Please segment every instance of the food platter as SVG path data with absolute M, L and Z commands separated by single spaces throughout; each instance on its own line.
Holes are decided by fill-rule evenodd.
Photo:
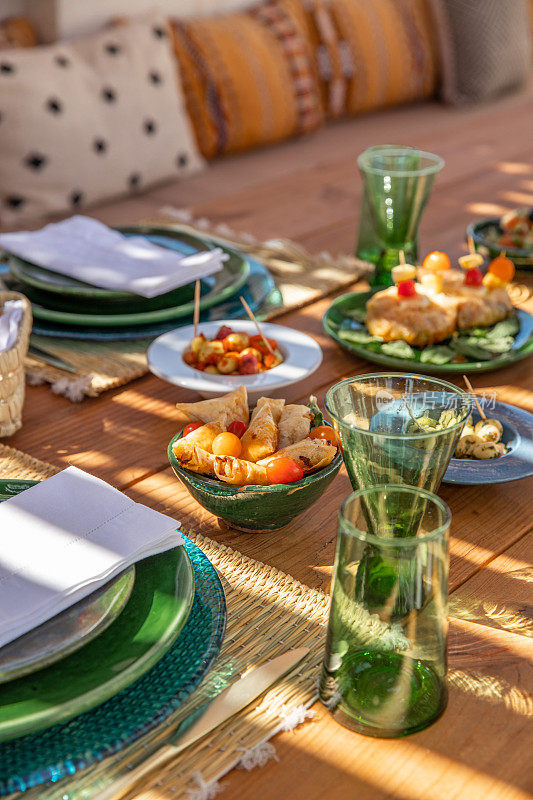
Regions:
M 501 254 L 504 249 L 508 258 L 510 258 L 518 269 L 529 269 L 533 268 L 533 250 L 513 247 L 504 247 L 500 245 L 494 240 L 497 235 L 502 232 L 499 223 L 499 217 L 491 217 L 477 220 L 467 227 L 467 236 L 471 236 L 478 251 L 487 257 L 494 258 Z
M 428 348 L 412 348 L 404 342 L 378 343 L 369 335 L 363 321 L 366 311 L 366 303 L 376 290 L 345 294 L 334 300 L 323 317 L 323 328 L 339 345 L 352 354 L 381 365 L 409 371 L 443 374 L 460 374 L 472 372 L 488 372 L 516 362 L 533 353 L 533 315 L 521 309 L 516 311 L 517 331 L 512 345 L 508 351 L 500 354 L 489 353 L 487 358 L 481 358 L 460 353 L 465 360 L 440 364 L 427 359 Z M 437 352 L 434 346 L 432 352 Z
M 452 458 L 443 479 L 444 483 L 459 485 L 489 485 L 503 483 L 524 478 L 533 475 L 533 414 L 514 406 L 480 397 L 479 401 L 487 417 L 499 420 L 503 427 L 502 441 L 508 447 L 508 452 L 500 457 L 484 460 Z M 473 412 L 474 423 L 481 419 L 478 411 Z

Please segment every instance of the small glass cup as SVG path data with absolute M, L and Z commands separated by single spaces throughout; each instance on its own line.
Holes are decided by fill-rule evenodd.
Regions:
M 472 406 L 472 399 L 466 392 L 447 382 L 429 377 L 404 373 L 375 373 L 346 379 L 332 386 L 326 394 L 325 404 L 341 443 L 345 463 L 353 488 L 357 490 L 383 484 L 404 484 L 434 491 L 438 489 Z
M 320 681 L 320 696 L 338 722 L 360 733 L 387 738 L 403 736 L 425 728 L 443 713 L 447 702 L 446 671 L 447 666 L 448 584 L 448 535 L 451 518 L 449 508 L 437 496 L 418 488 L 392 485 L 375 487 L 352 493 L 344 503 L 339 514 L 339 525 L 326 649 Z M 410 507 L 416 509 L 408 521 L 404 510 Z
M 379 145 L 368 148 L 357 158 L 363 181 L 363 195 L 356 253 L 357 257 L 375 264 L 375 272 L 370 281 L 372 286 L 387 286 L 392 284 L 391 269 L 400 262 L 400 251 L 403 251 L 407 262 L 416 264 L 418 256 L 418 228 L 421 216 L 430 194 L 436 174 L 443 168 L 445 162 L 439 156 L 410 147 L 387 145 Z

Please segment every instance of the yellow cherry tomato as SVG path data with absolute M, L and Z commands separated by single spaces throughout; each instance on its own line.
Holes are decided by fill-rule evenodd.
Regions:
M 513 278 L 515 274 L 515 267 L 512 261 L 508 258 L 502 255 L 500 255 L 492 260 L 488 268 L 489 273 L 493 274 L 502 281 L 506 283 L 510 282 Z
M 232 433 L 228 432 L 223 432 L 215 437 L 212 444 L 212 451 L 214 455 L 221 456 L 230 456 L 239 457 L 241 453 L 242 447 L 239 437 Z
M 426 256 L 422 266 L 426 269 L 433 271 L 439 271 L 449 269 L 451 268 L 451 263 L 449 257 L 446 253 L 439 251 L 433 251 Z

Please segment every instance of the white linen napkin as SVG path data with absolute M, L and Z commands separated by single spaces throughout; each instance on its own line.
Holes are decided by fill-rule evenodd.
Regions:
M 37 231 L 0 234 L 0 246 L 8 252 L 47 269 L 66 275 L 92 285 L 113 290 L 126 291 L 148 298 L 152 298 L 171 290 L 220 271 L 224 262 L 229 257 L 220 249 L 184 255 L 152 243 L 140 236 L 127 237 L 92 218 L 77 215 L 61 222 L 49 224 Z
M 184 540 L 178 530 L 180 523 L 167 516 L 135 502 L 103 481 L 75 467 L 70 467 L 0 504 L 0 647 L 32 629 L 89 594 L 126 568 L 138 561 L 182 544 Z
M 3 309 L 0 309 L 0 352 L 4 352 L 8 350 L 15 344 L 23 314 L 24 306 L 22 300 L 13 300 L 4 302 Z

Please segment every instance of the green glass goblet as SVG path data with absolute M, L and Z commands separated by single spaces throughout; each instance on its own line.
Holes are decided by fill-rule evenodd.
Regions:
M 325 404 L 341 443 L 345 464 L 354 490 L 385 484 L 404 484 L 432 491 L 438 489 L 472 406 L 472 399 L 466 392 L 447 382 L 429 377 L 404 373 L 378 373 L 358 376 L 341 381 L 327 391 Z M 405 507 L 404 525 L 407 536 L 417 523 L 416 508 Z
M 340 511 L 331 604 L 325 654 L 320 681 L 320 697 L 340 723 L 360 733 L 388 738 L 406 735 L 426 727 L 441 715 L 447 703 L 446 672 L 448 553 L 449 509 L 437 496 L 418 488 L 392 485 L 376 487 L 355 492 L 346 500 Z M 404 509 L 410 505 L 418 509 L 416 526 L 405 535 Z
M 374 286 L 387 286 L 392 284 L 391 269 L 400 262 L 400 251 L 403 251 L 408 263 L 416 263 L 418 256 L 418 228 L 421 216 L 430 194 L 436 174 L 443 168 L 445 162 L 439 156 L 409 147 L 395 147 L 388 144 L 369 148 L 358 157 L 358 163 L 363 179 L 363 197 L 356 255 L 363 260 L 369 261 L 375 265 L 375 272 L 369 283 Z

